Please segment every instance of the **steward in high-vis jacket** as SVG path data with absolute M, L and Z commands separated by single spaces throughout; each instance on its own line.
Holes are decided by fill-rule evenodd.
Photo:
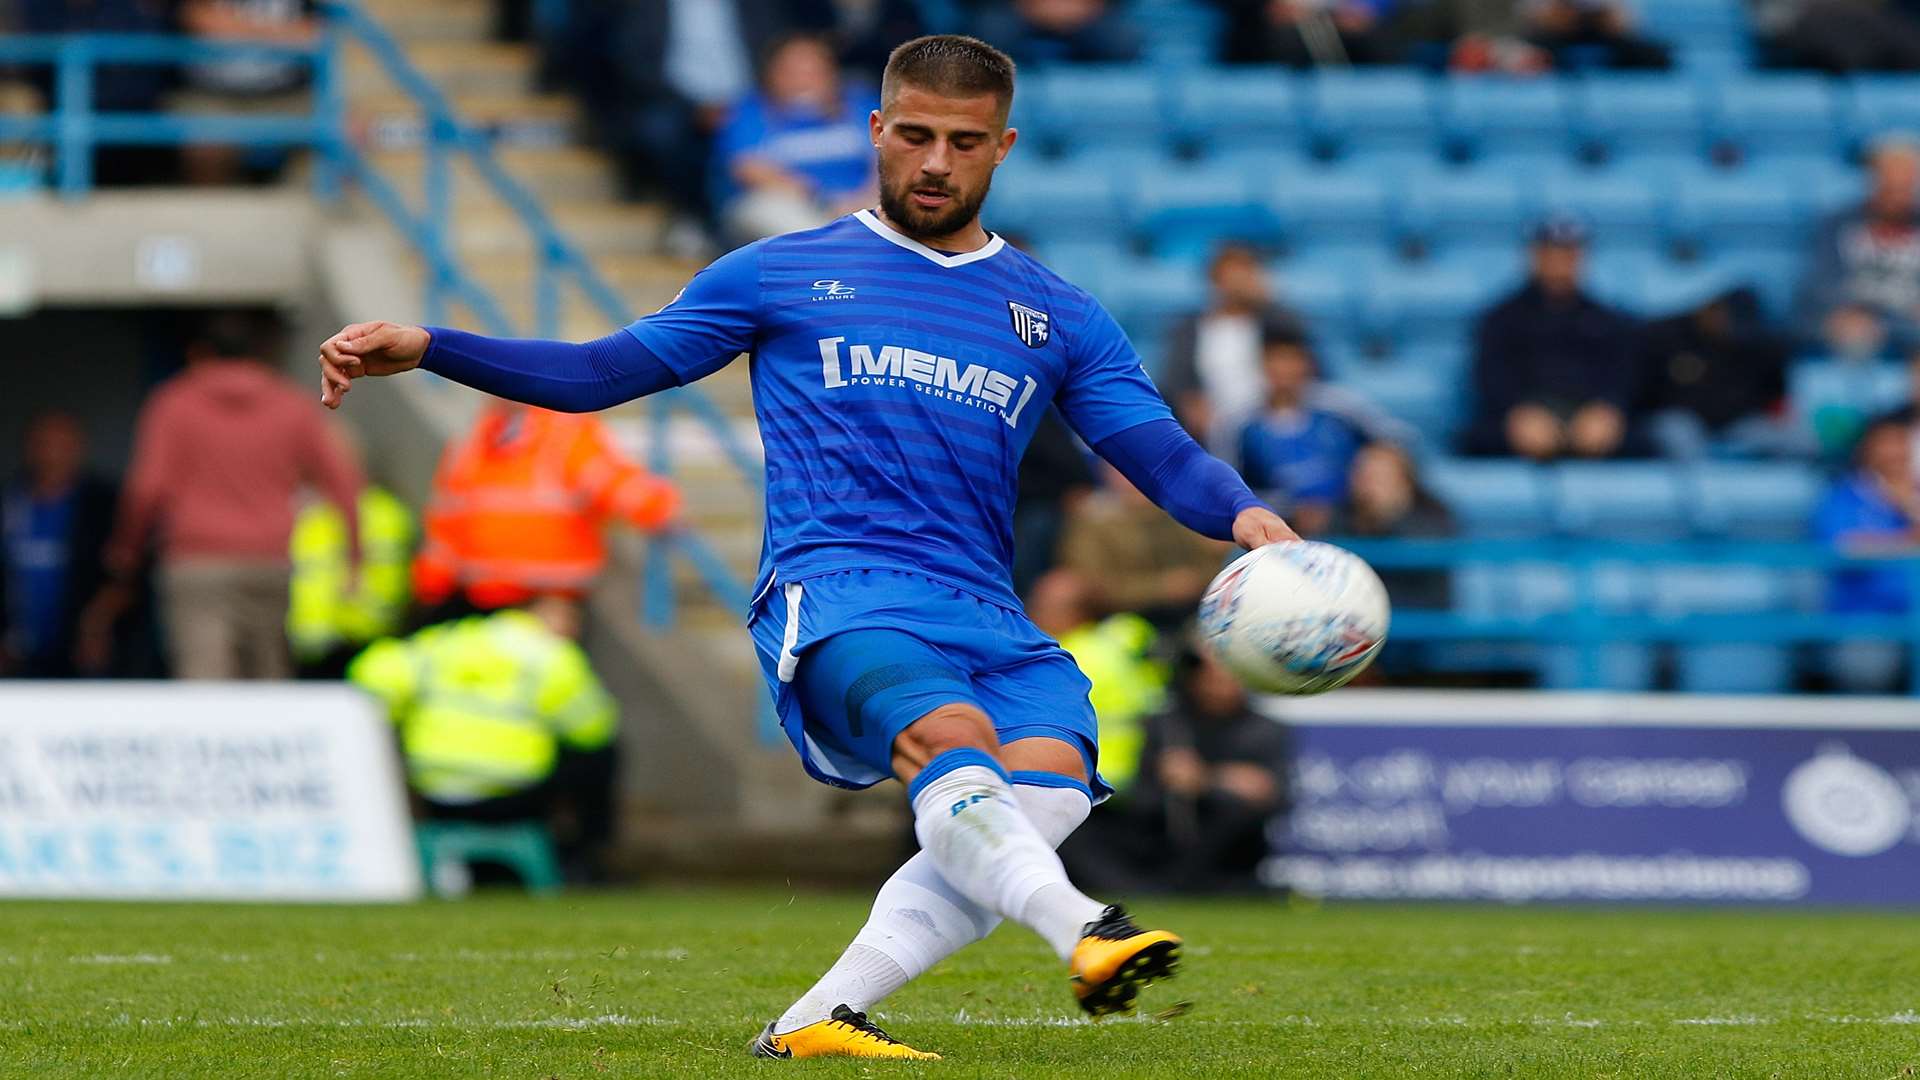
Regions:
M 381 699 L 396 726 L 410 787 L 422 799 L 427 817 L 497 823 L 552 819 L 559 800 L 570 802 L 579 836 L 559 836 L 562 856 L 577 865 L 605 843 L 612 831 L 613 752 L 618 723 L 618 706 L 595 674 L 584 650 L 577 643 L 579 611 L 572 601 L 550 594 L 513 608 L 428 627 L 407 638 L 379 640 L 351 663 L 347 678 Z
M 449 444 L 440 461 L 424 523 L 424 542 L 414 568 L 415 595 L 422 605 L 484 610 L 523 603 L 536 594 L 555 593 L 583 597 L 606 563 L 604 527 L 613 518 L 652 532 L 668 527 L 679 510 L 682 496 L 674 486 L 625 458 L 597 418 L 499 402 L 483 412 L 467 435 Z
M 363 487 L 357 505 L 361 558 L 357 582 L 352 567 L 345 518 L 331 502 L 314 500 L 297 515 L 289 543 L 292 569 L 287 635 L 302 677 L 339 678 L 354 655 L 375 640 L 400 632 L 412 598 L 409 564 L 418 531 L 413 515 L 403 502 L 382 487 Z

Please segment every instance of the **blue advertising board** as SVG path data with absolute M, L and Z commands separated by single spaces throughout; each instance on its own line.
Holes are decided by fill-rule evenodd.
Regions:
M 1271 829 L 1274 852 L 1262 869 L 1265 880 L 1306 894 L 1348 898 L 1920 905 L 1920 706 L 1910 699 L 1856 700 L 1585 694 L 1374 692 L 1270 703 L 1267 710 L 1291 728 L 1294 748 L 1292 810 Z

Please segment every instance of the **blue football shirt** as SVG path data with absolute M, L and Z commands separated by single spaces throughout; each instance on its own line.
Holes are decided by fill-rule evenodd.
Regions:
M 626 329 L 686 383 L 717 370 L 742 352 L 750 353 L 753 398 L 766 458 L 766 533 L 755 595 L 771 585 L 844 570 L 882 567 L 922 573 L 1001 605 L 1019 606 L 1009 582 L 1017 464 L 1050 403 L 1089 444 L 1171 414 L 1117 323 L 1095 300 L 996 236 L 975 252 L 943 254 L 897 232 L 866 210 L 815 229 L 762 240 L 725 255 L 697 275 L 670 305 Z

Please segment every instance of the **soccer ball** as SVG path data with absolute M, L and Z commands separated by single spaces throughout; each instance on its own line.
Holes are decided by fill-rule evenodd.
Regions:
M 1386 639 L 1389 623 L 1389 604 L 1383 584 L 1363 559 L 1337 546 L 1316 542 L 1281 542 L 1257 548 L 1235 560 L 1217 575 L 1201 599 L 1198 620 L 1203 644 L 1219 662 L 1252 690 L 1293 695 L 1317 694 L 1347 684 L 1370 664 Z

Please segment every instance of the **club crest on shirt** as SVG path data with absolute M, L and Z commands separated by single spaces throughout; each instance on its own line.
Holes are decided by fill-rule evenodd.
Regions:
M 1010 315 L 1013 332 L 1030 348 L 1038 348 L 1044 345 L 1048 339 L 1050 318 L 1048 313 L 1008 300 Z

